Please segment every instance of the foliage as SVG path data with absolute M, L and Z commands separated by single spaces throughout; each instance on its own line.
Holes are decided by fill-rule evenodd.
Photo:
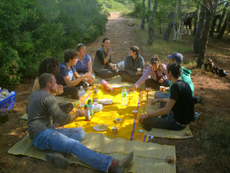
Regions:
M 1 87 L 12 87 L 19 83 L 21 77 L 29 76 L 34 77 L 37 72 L 38 66 L 41 60 L 46 57 L 55 57 L 59 59 L 59 61 L 64 61 L 62 56 L 64 49 L 73 48 L 80 42 L 86 43 L 92 41 L 105 31 L 107 20 L 107 16 L 101 12 L 101 6 L 97 0 L 91 0 L 90 3 L 86 0 L 78 1 L 80 0 L 70 0 L 66 1 L 60 0 L 27 0 L 21 1 L 13 0 L 9 1 L 5 0 L 1 0 L 0 7 L 1 8 L 0 12 L 1 18 L 0 23 L 1 27 L 0 32 L 0 79 Z

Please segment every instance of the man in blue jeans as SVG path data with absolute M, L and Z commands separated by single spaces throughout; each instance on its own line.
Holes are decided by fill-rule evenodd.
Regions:
M 62 168 L 68 168 L 69 164 L 68 160 L 60 153 L 68 154 L 72 153 L 82 161 L 88 165 L 98 170 L 106 172 L 122 173 L 132 160 L 133 158 L 133 151 L 126 157 L 122 160 L 114 159 L 113 157 L 98 153 L 85 147 L 81 142 L 85 134 L 84 130 L 82 128 L 60 129 L 55 129 L 55 125 L 56 126 L 64 125 L 73 122 L 76 118 L 86 116 L 85 110 L 76 111 L 75 113 L 69 114 L 61 110 L 61 109 L 53 95 L 57 92 L 58 86 L 55 78 L 52 74 L 44 73 L 39 77 L 40 89 L 33 92 L 30 97 L 27 109 L 28 119 L 28 126 L 29 136 L 32 141 L 33 145 L 40 150 L 52 150 L 59 153 L 49 153 L 46 155 L 46 159 L 57 167 Z
M 151 130 L 152 127 L 157 128 L 167 129 L 174 130 L 181 130 L 185 128 L 193 119 L 194 113 L 194 103 L 191 89 L 188 83 L 184 82 L 184 81 L 179 79 L 181 74 L 181 65 L 178 63 L 174 62 L 167 65 L 167 77 L 171 82 L 172 80 L 173 84 L 171 87 L 171 93 L 165 107 L 155 112 L 152 112 L 144 114 L 138 117 L 140 124 L 141 122 L 146 130 Z M 152 106 L 156 104 L 156 99 L 155 99 L 151 102 Z M 161 119 L 157 117 L 162 116 Z M 158 100 L 161 101 L 161 99 Z

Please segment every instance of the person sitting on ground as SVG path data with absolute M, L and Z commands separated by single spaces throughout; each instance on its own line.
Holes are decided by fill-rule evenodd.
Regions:
M 124 64 L 124 70 L 119 70 L 118 74 L 120 75 L 122 80 L 134 83 L 139 80 L 142 75 L 144 71 L 145 64 L 144 59 L 140 54 L 139 56 L 139 47 L 135 46 L 131 46 L 133 47 L 130 47 L 129 55 L 126 58 Z M 139 70 L 139 71 L 137 70 L 138 68 Z
M 91 80 L 90 78 L 85 78 L 81 81 L 86 82 L 90 84 L 94 82 L 95 77 L 92 73 L 92 64 L 91 57 L 87 54 L 86 53 L 86 45 L 82 43 L 79 43 L 76 48 L 76 49 L 78 52 L 78 60 L 75 66 L 76 70 L 79 75 L 86 74 L 90 75 L 91 76 Z
M 194 92 L 194 86 L 192 82 L 191 77 L 190 78 L 191 71 L 183 67 L 182 68 L 182 72 L 180 78 L 182 80 L 188 83 L 192 91 L 192 96 Z M 171 55 L 168 55 L 168 56 L 170 63 L 173 62 L 177 62 L 181 64 L 183 60 L 183 55 L 179 53 L 176 52 Z M 155 92 L 154 96 L 156 99 L 161 98 L 169 98 L 170 94 L 170 89 L 173 84 L 171 80 L 170 82 L 170 86 L 169 84 L 168 92 L 167 94 L 162 92 Z M 196 96 L 198 97 L 193 96 L 194 102 L 194 103 L 198 103 L 200 102 L 202 98 L 201 96 Z M 164 107 L 166 105 L 167 99 L 163 99 L 164 102 L 161 103 L 161 107 Z
M 53 58 L 46 58 L 42 60 L 39 66 L 38 73 L 37 71 L 37 76 L 34 82 L 34 84 L 32 90 L 33 92 L 38 89 L 40 89 L 39 78 L 40 75 L 44 73 L 50 73 L 54 75 L 54 77 L 55 75 L 56 77 L 59 72 L 59 63 L 57 59 Z M 55 93 L 58 95 L 60 94 Z
M 55 129 L 56 126 L 63 125 L 73 122 L 77 118 L 86 116 L 86 112 L 84 109 L 77 111 L 72 114 L 67 113 L 62 111 L 53 95 L 57 92 L 58 87 L 57 86 L 56 80 L 53 74 L 44 73 L 39 77 L 40 89 L 33 92 L 29 99 L 27 110 L 28 118 L 28 124 L 29 137 L 36 148 L 40 150 L 51 150 L 57 153 L 48 153 L 46 156 L 47 161 L 53 163 L 56 167 L 61 168 L 68 168 L 69 164 L 68 160 L 62 155 L 64 155 L 73 153 L 75 156 L 86 164 L 100 171 L 108 172 L 120 173 L 124 172 L 125 168 L 132 162 L 133 156 L 133 151 L 127 157 L 122 160 L 118 160 L 104 154 L 100 154 L 84 146 L 81 142 L 85 135 L 85 131 L 81 128 L 59 129 Z
M 140 86 L 145 82 L 145 85 L 148 87 L 155 88 L 155 89 L 162 85 L 163 86 L 169 86 L 170 81 L 167 79 L 166 72 L 166 65 L 160 62 L 160 60 L 158 56 L 157 55 L 150 60 L 151 65 L 149 65 L 143 75 L 134 85 L 130 90 L 132 91 L 136 89 Z M 150 74 L 151 78 L 149 79 L 147 79 Z
M 113 77 L 117 75 L 116 68 L 115 66 L 114 68 L 111 59 L 111 55 L 115 53 L 114 52 L 110 52 L 109 47 L 110 49 L 110 42 L 109 38 L 104 38 L 102 41 L 102 47 L 96 51 L 95 58 L 94 57 L 93 67 L 92 67 L 94 71 L 96 76 L 98 76 L 102 78 L 109 78 Z
M 167 65 L 167 77 L 171 82 L 172 80 L 173 84 L 171 87 L 171 93 L 167 103 L 165 107 L 155 112 L 152 112 L 140 115 L 138 118 L 140 123 L 142 123 L 144 127 L 144 129 L 151 130 L 152 127 L 157 128 L 173 130 L 182 130 L 193 120 L 194 114 L 194 104 L 192 96 L 192 92 L 190 87 L 188 83 L 184 81 L 179 79 L 181 74 L 181 66 L 178 62 L 174 62 Z M 161 99 L 155 99 L 151 101 L 151 105 L 155 105 L 157 101 L 161 101 Z M 158 116 L 162 116 L 159 119 Z
M 58 84 L 61 85 L 59 84 L 63 85 L 63 92 L 61 95 L 61 96 L 65 96 L 70 95 L 74 99 L 79 99 L 78 90 L 81 85 L 86 91 L 87 87 L 87 84 L 81 80 L 85 79 L 83 78 L 88 78 L 92 77 L 88 74 L 79 75 L 76 71 L 76 70 L 75 66 L 78 60 L 78 55 L 77 51 L 69 49 L 67 49 L 64 53 L 64 58 L 65 62 L 59 64 L 59 67 L 60 71 L 56 78 Z M 75 77 L 75 79 L 72 78 Z

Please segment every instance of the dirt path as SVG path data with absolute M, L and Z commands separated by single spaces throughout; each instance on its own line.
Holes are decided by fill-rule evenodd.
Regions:
M 209 153 L 204 153 L 205 148 L 202 139 L 202 130 L 207 123 L 207 119 L 209 119 L 216 115 L 218 110 L 216 108 L 221 107 L 224 112 L 229 112 L 229 104 L 227 105 L 226 101 L 222 103 L 223 100 L 229 100 L 229 78 L 224 79 L 216 77 L 209 76 L 205 74 L 193 73 L 192 79 L 194 83 L 196 95 L 203 95 L 206 100 L 200 105 L 196 106 L 197 110 L 202 111 L 203 116 L 197 123 L 191 123 L 190 127 L 192 130 L 195 137 L 190 139 L 181 140 L 177 140 L 154 138 L 152 142 L 163 144 L 172 145 L 176 145 L 177 165 L 177 172 L 216 172 L 219 170 L 214 163 L 209 161 Z M 9 113 L 9 121 L 4 124 L 0 124 L 0 172 L 9 173 L 9 172 L 20 173 L 39 173 L 41 172 L 50 173 L 54 172 L 59 173 L 64 173 L 62 170 L 54 168 L 54 166 L 44 161 L 38 159 L 22 156 L 16 156 L 10 155 L 6 152 L 27 134 L 27 125 L 19 122 L 19 117 L 25 113 L 25 112 L 29 97 L 32 92 L 32 88 L 33 80 L 27 79 L 22 82 L 16 89 L 17 95 L 15 101 L 15 106 Z M 112 58 L 113 63 L 117 63 L 125 59 L 130 47 L 134 45 L 139 46 L 143 57 L 150 57 L 150 53 L 147 51 L 142 52 L 146 43 L 143 42 L 136 37 L 135 30 L 139 28 L 139 26 L 130 27 L 127 25 L 128 19 L 126 18 L 120 17 L 119 13 L 115 13 L 110 16 L 106 27 L 107 31 L 93 42 L 87 45 L 88 54 L 93 58 L 97 49 L 101 47 L 102 38 L 109 37 L 111 41 L 111 49 L 115 52 Z M 64 170 L 65 173 L 76 172 L 88 173 L 99 172 L 74 164 L 73 164 L 66 170 Z M 230 57 L 227 56 L 221 59 L 219 63 L 225 67 L 223 68 L 229 71 L 230 67 L 223 62 L 229 62 Z M 229 45 L 225 48 L 229 49 Z M 214 101 L 217 97 L 218 101 Z M 213 109 L 213 101 L 215 104 Z

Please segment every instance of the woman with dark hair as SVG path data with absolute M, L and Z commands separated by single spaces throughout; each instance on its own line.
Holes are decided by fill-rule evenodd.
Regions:
M 34 92 L 35 90 L 40 89 L 39 78 L 40 75 L 44 73 L 50 73 L 54 75 L 54 77 L 55 75 L 56 77 L 59 72 L 59 63 L 57 59 L 53 58 L 46 58 L 42 60 L 39 66 L 37 77 L 35 80 L 32 91 Z
M 111 59 L 111 55 L 115 52 L 110 52 L 109 47 L 110 49 L 110 42 L 109 38 L 104 38 L 102 41 L 102 47 L 96 51 L 95 58 L 94 57 L 93 69 L 95 73 L 95 75 L 100 77 L 103 78 L 110 78 L 117 75 L 116 68 L 115 66 L 114 68 Z
M 145 85 L 148 87 L 155 88 L 155 89 L 162 85 L 163 86 L 168 87 L 170 82 L 167 78 L 166 73 L 167 68 L 165 64 L 161 63 L 159 57 L 156 55 L 155 57 L 151 59 L 150 63 L 152 64 L 150 65 L 149 65 L 143 75 L 134 85 L 130 90 L 134 90 L 140 86 L 145 82 Z M 151 78 L 149 80 L 148 77 L 150 74 Z
M 82 43 L 79 43 L 76 48 L 76 49 L 78 53 L 78 60 L 75 66 L 76 68 L 76 70 L 79 75 L 86 74 L 86 73 L 90 76 L 92 77 L 90 78 L 84 78 L 82 81 L 86 82 L 90 84 L 94 81 L 95 77 L 92 73 L 92 63 L 91 58 L 86 52 L 86 45 Z

